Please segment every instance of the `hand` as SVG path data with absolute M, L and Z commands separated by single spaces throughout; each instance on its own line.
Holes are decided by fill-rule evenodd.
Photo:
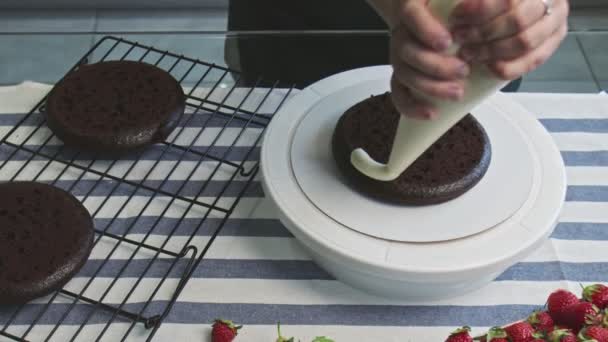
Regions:
M 469 67 L 463 59 L 443 53 L 452 43 L 452 36 L 448 29 L 437 19 L 433 16 L 427 5 L 428 0 L 393 0 L 393 7 L 392 32 L 390 43 L 390 62 L 393 67 L 393 76 L 391 82 L 391 89 L 393 101 L 399 112 L 406 116 L 424 119 L 434 118 L 438 114 L 436 108 L 412 95 L 412 90 L 443 99 L 460 100 L 465 92 L 463 79 L 467 76 L 470 71 Z
M 462 44 L 461 55 L 465 60 L 486 63 L 493 72 L 499 77 L 506 80 L 513 80 L 535 69 L 542 64 L 553 54 L 567 34 L 567 21 L 569 10 L 568 0 L 554 0 L 550 15 L 546 15 L 546 8 L 542 0 L 464 0 L 455 9 L 451 16 L 454 24 L 453 34 L 456 41 Z

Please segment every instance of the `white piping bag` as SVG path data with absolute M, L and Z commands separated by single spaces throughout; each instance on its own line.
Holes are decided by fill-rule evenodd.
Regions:
M 472 65 L 470 74 L 465 81 L 465 93 L 463 98 L 459 101 L 442 100 L 430 97 L 420 93 L 415 94 L 437 107 L 439 116 L 436 120 L 423 120 L 410 118 L 401 115 L 389 158 L 387 165 L 380 163 L 372 159 L 366 151 L 361 148 L 355 149 L 351 154 L 351 162 L 356 169 L 369 177 L 382 181 L 391 181 L 398 177 L 423 153 L 436 141 L 467 114 L 484 100 L 504 87 L 508 82 L 497 78 L 483 65 Z M 432 11 L 447 27 L 449 15 L 459 0 L 430 0 L 429 4 Z M 459 48 L 455 43 L 445 53 L 456 54 Z

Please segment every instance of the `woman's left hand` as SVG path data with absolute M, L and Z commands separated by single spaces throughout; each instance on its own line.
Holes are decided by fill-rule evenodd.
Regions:
M 553 0 L 550 6 L 551 0 L 498 0 L 463 0 L 455 9 L 452 15 L 452 31 L 456 41 L 461 44 L 461 57 L 468 61 L 487 64 L 490 69 L 499 77 L 506 80 L 513 80 L 535 69 L 542 64 L 553 54 L 567 34 L 568 24 L 569 5 L 568 0 Z

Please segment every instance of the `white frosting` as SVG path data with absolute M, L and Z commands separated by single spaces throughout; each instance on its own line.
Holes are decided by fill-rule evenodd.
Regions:
M 358 148 L 351 153 L 351 162 L 355 168 L 364 174 L 372 178 L 383 181 L 394 180 L 437 140 L 474 108 L 487 98 L 503 87 L 507 82 L 499 79 L 492 75 L 484 65 L 472 65 L 470 74 L 465 81 L 465 93 L 463 99 L 459 101 L 442 100 L 419 93 L 418 95 L 434 105 L 438 109 L 439 117 L 434 120 L 421 120 L 401 116 L 393 143 L 392 150 L 387 164 L 379 163 L 372 159 L 365 150 Z M 431 11 L 446 25 L 449 14 L 459 0 L 430 0 Z M 454 44 L 446 53 L 455 54 L 458 50 L 458 46 Z

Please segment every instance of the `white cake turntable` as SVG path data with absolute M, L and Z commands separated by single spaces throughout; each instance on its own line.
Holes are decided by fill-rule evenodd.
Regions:
M 429 300 L 458 295 L 485 285 L 536 249 L 553 230 L 565 198 L 566 187 L 565 170 L 560 154 L 551 137 L 530 113 L 501 93 L 487 99 L 471 112 L 485 129 L 491 141 L 492 159 L 488 172 L 475 187 L 456 199 L 437 205 L 410 207 L 385 204 L 362 195 L 347 186 L 332 157 L 330 141 L 336 122 L 346 109 L 370 96 L 387 92 L 392 70 L 388 65 L 348 71 L 317 82 L 296 95 L 276 114 L 267 130 L 262 148 L 261 166 L 265 193 L 277 205 L 281 221 L 309 251 L 315 261 L 338 279 L 352 286 L 381 296 Z

